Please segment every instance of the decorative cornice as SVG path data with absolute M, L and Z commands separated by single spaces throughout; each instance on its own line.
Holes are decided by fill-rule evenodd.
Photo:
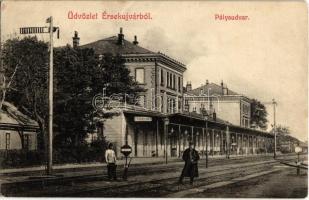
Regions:
M 161 62 L 181 72 L 183 72 L 186 70 L 186 66 L 182 63 L 177 61 L 176 60 L 171 58 L 166 55 L 159 52 L 158 53 L 148 54 L 123 54 L 122 56 L 124 57 L 125 61 L 129 63 L 132 62 Z

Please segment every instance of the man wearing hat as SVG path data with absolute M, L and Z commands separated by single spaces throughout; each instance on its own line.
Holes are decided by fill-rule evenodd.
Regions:
M 200 158 L 198 152 L 195 150 L 192 142 L 189 142 L 189 148 L 186 149 L 183 154 L 182 158 L 185 162 L 185 164 L 180 177 L 179 182 L 180 183 L 182 184 L 183 182 L 183 178 L 186 177 L 190 177 L 190 184 L 193 184 L 193 181 L 194 177 L 198 177 L 198 161 Z

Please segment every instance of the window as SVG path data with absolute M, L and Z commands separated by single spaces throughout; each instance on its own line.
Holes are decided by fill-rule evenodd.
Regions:
M 249 115 L 249 106 L 244 104 L 242 106 L 243 114 L 245 115 Z
M 145 107 L 145 96 L 141 95 L 140 97 L 139 95 L 139 104 L 141 107 Z
M 24 140 L 24 148 L 27 150 L 29 150 L 30 144 L 30 137 L 27 133 L 26 136 L 25 134 L 23 138 Z
M 167 109 L 167 113 L 171 112 L 170 111 L 170 100 L 171 99 L 167 98 L 167 107 L 166 105 Z
M 172 87 L 172 74 L 170 72 L 170 82 L 169 87 Z
M 178 77 L 178 91 L 181 92 L 181 79 L 182 78 Z
M 182 106 L 181 104 L 182 104 L 181 100 L 178 100 L 178 109 L 180 113 L 182 109 L 181 110 Z
M 173 89 L 176 89 L 176 77 L 174 73 L 173 78 Z
M 171 113 L 175 113 L 176 109 L 176 103 L 175 99 L 172 99 L 171 106 Z
M 135 71 L 135 78 L 136 82 L 141 83 L 139 84 L 144 84 L 145 82 L 144 77 L 145 79 L 144 74 L 144 68 L 136 68 Z
M 161 74 L 160 72 L 161 78 L 161 85 L 164 86 L 164 73 L 162 68 L 161 70 Z
M 168 88 L 170 83 L 169 78 L 170 80 L 169 72 L 165 73 L 167 74 L 167 86 Z
M 164 105 L 163 96 L 161 96 L 161 111 L 162 113 L 164 108 L 163 105 Z
M 193 107 L 193 112 L 196 112 L 196 107 Z
M 6 133 L 6 140 L 5 138 L 6 146 L 6 150 L 9 150 L 10 148 L 10 133 Z

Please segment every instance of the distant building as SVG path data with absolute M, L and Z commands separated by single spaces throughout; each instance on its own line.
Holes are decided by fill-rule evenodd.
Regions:
M 189 81 L 186 86 L 186 91 L 184 95 L 184 110 L 188 112 L 194 112 L 198 113 L 211 115 L 215 112 L 218 117 L 235 125 L 250 128 L 251 100 L 245 96 L 228 89 L 228 88 L 222 81 L 220 86 L 214 83 L 209 83 L 207 79 L 205 84 L 192 90 L 192 85 Z
M 4 102 L 2 109 L 0 112 L 0 150 L 37 150 L 37 135 L 39 128 L 38 123 L 22 113 L 13 105 L 7 102 Z
M 296 138 L 290 135 L 278 134 L 277 135 L 277 150 L 281 152 L 282 153 L 294 153 L 295 151 L 295 147 L 299 146 L 303 149 L 302 150 L 303 153 L 307 153 L 308 149 L 307 142 L 302 142 Z

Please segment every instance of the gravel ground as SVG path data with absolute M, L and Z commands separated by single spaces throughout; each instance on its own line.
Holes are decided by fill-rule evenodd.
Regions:
M 206 192 L 194 194 L 186 197 L 200 197 L 215 198 L 219 197 L 224 198 L 306 198 L 308 191 L 308 179 L 306 170 L 301 170 L 301 175 L 296 177 L 296 169 L 291 167 L 279 166 L 277 167 L 282 167 L 282 170 L 268 175 L 255 178 L 224 187 L 219 188 L 206 191 Z

